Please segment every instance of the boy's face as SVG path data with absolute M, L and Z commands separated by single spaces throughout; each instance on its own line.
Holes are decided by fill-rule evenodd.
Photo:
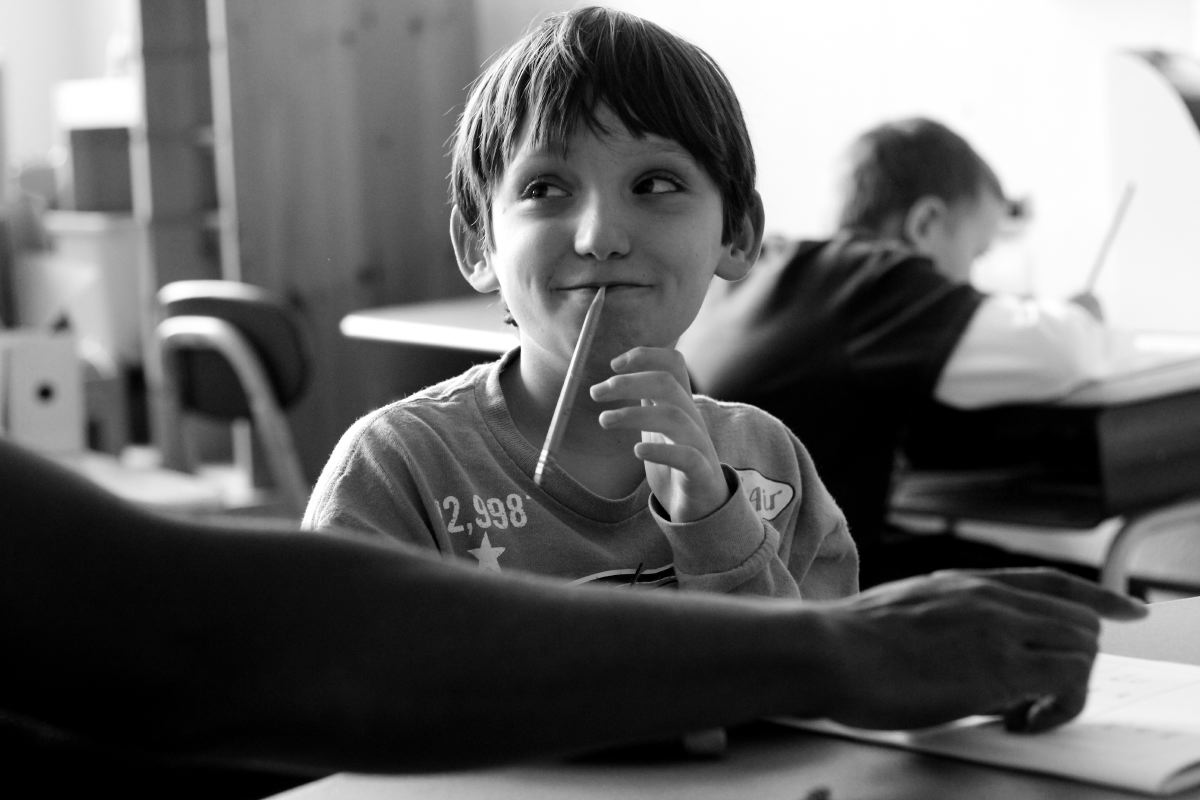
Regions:
M 996 237 L 1007 209 L 1006 203 L 987 191 L 975 200 L 964 200 L 949 206 L 939 225 L 932 226 L 927 237 L 919 244 L 918 249 L 933 261 L 939 272 L 954 281 L 969 282 L 974 262 L 988 250 Z
M 707 172 L 678 143 L 654 135 L 635 139 L 609 110 L 601 108 L 597 117 L 611 133 L 599 137 L 584 124 L 571 137 L 564 155 L 555 148 L 533 145 L 526 131 L 491 198 L 492 246 L 471 245 L 474 235 L 455 225 L 456 251 L 466 278 L 480 291 L 500 290 L 521 334 L 523 359 L 545 353 L 557 362 L 570 358 L 584 315 L 599 285 L 608 287 L 593 351 L 595 358 L 607 360 L 635 346 L 672 347 L 694 318 L 714 273 L 733 280 L 744 275 L 754 260 L 761 230 L 727 244 L 721 243 L 723 210 L 721 194 Z

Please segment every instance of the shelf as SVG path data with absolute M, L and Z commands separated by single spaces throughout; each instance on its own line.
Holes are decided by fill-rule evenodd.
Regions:
M 55 89 L 54 103 L 56 124 L 64 131 L 96 129 L 129 129 L 141 123 L 141 100 L 136 83 L 129 77 L 73 80 L 60 82 Z

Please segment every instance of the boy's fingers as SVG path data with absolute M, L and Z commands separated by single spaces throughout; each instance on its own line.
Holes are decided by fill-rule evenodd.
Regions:
M 609 409 L 600 413 L 599 418 L 601 425 L 607 428 L 621 428 L 659 434 L 673 441 L 688 443 L 695 441 L 699 430 L 694 420 L 683 410 L 671 405 L 641 405 L 617 409 Z
M 686 404 L 693 405 L 690 395 L 674 376 L 667 372 L 659 370 L 616 375 L 594 385 L 590 389 L 591 397 L 598 401 L 632 401 L 649 400 L 682 406 Z
M 677 378 L 686 378 L 688 374 L 686 364 L 681 354 L 675 349 L 651 347 L 635 347 L 613 359 L 611 366 L 616 373 L 627 373 L 641 371 L 662 371 L 669 372 Z

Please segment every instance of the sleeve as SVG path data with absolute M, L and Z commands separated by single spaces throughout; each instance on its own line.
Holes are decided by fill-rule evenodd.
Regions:
M 833 299 L 837 316 L 844 326 L 846 354 L 863 391 L 886 392 L 892 396 L 929 397 L 946 361 L 985 298 L 983 294 L 969 284 L 951 281 L 936 271 L 928 259 L 904 251 L 870 250 L 861 268 L 852 271 L 852 278 Z
M 730 467 L 722 465 L 732 491 L 728 501 L 706 518 L 686 523 L 674 523 L 669 520 L 664 509 L 653 495 L 650 500 L 651 513 L 671 545 L 680 588 L 684 590 L 788 598 L 800 598 L 799 584 L 779 555 L 780 535 L 770 524 L 760 519 L 744 493 L 737 473 Z
M 426 548 L 438 548 L 432 526 L 424 510 L 405 451 L 401 448 L 399 432 L 370 418 L 364 418 L 346 432 L 335 448 L 317 481 L 301 525 L 308 530 L 349 529 Z
M 736 469 L 722 464 L 732 492 L 728 502 L 704 519 L 682 524 L 667 520 L 664 509 L 652 495 L 650 502 L 651 513 L 672 546 L 680 588 L 689 590 L 782 598 L 831 599 L 850 595 L 858 591 L 858 565 L 857 552 L 844 517 L 818 477 L 806 450 L 795 436 L 786 431 L 794 452 L 791 475 L 778 485 L 798 487 L 784 512 L 770 519 L 763 515 L 751 499 L 751 492 Z
M 950 406 L 967 409 L 1010 402 L 1041 401 L 1060 396 L 1105 372 L 1111 351 L 1108 328 L 1084 309 L 1067 301 L 1041 301 L 1009 295 L 992 295 L 982 303 L 943 367 L 935 389 L 935 399 Z
M 802 501 L 787 529 L 789 568 L 799 581 L 803 598 L 811 600 L 837 599 L 857 593 L 859 589 L 859 561 L 857 548 L 851 536 L 846 517 L 820 478 L 810 455 L 798 438 L 789 431 L 788 438 L 794 451 L 803 490 Z

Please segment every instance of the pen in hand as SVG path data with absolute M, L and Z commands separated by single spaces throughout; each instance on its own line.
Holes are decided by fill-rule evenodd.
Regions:
M 583 378 L 583 368 L 594 337 L 605 296 L 605 288 L 600 286 L 588 309 L 567 372 L 534 473 L 534 483 L 541 487 L 553 452 L 557 450 L 567 423 L 575 395 Z M 684 735 L 683 742 L 686 752 L 698 756 L 717 756 L 726 750 L 726 732 L 720 727 L 690 732 Z M 640 565 L 631 584 L 635 584 L 643 566 Z
M 1100 273 L 1115 240 L 1135 191 L 1136 184 L 1131 181 L 1126 184 L 1108 227 L 1101 245 L 1080 294 L 1092 294 Z
M 575 395 L 584 376 L 584 365 L 594 337 L 605 296 L 605 287 L 601 286 L 597 291 L 587 311 L 566 375 L 534 473 L 533 479 L 536 485 L 541 486 L 544 480 L 547 467 L 552 454 L 558 447 L 567 424 Z

